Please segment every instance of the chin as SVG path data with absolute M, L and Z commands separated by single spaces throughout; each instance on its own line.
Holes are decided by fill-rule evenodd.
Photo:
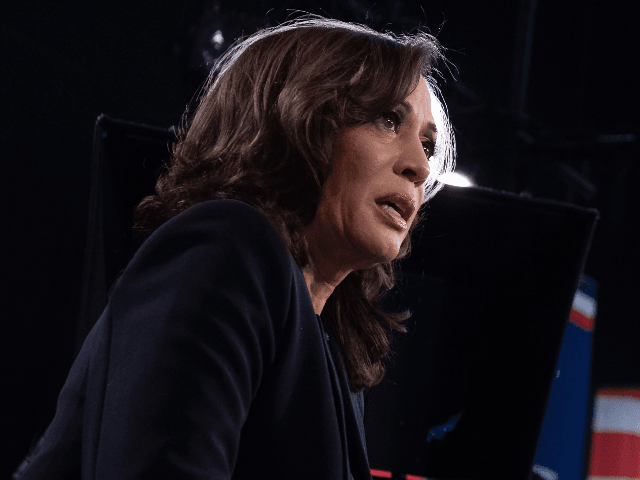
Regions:
M 392 261 L 397 257 L 398 253 L 397 251 L 393 254 L 385 254 L 381 252 L 378 256 L 379 260 L 374 264 L 377 264 L 388 263 Z
M 352 231 L 355 235 L 351 236 L 351 243 L 359 253 L 360 260 L 356 269 L 364 269 L 378 264 L 391 262 L 398 256 L 402 243 L 406 237 L 405 233 L 389 227 L 376 221 L 364 223 L 357 225 Z
M 369 244 L 367 249 L 370 253 L 370 261 L 368 267 L 363 267 L 366 268 L 383 263 L 388 263 L 395 259 L 399 255 L 402 239 L 394 241 L 388 240 L 382 244 L 379 244 L 375 246 Z

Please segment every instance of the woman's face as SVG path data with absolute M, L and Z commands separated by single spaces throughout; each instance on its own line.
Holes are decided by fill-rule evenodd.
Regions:
M 425 81 L 422 77 L 416 88 L 398 108 L 383 115 L 371 124 L 346 128 L 338 135 L 332 158 L 332 169 L 324 187 L 316 215 L 309 229 L 310 246 L 315 244 L 321 252 L 330 253 L 334 260 L 353 270 L 367 268 L 378 263 L 387 262 L 395 258 L 423 201 L 423 185 L 430 172 L 428 159 L 435 145 L 436 131 L 431 109 L 430 94 Z

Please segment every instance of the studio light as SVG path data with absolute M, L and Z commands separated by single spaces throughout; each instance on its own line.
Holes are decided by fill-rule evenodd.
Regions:
M 455 172 L 449 172 L 451 173 L 446 173 L 437 178 L 439 182 L 454 186 L 467 187 L 473 186 L 474 182 L 467 176 L 463 174 Z

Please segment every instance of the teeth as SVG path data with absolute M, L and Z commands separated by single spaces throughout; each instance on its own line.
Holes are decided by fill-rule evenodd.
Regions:
M 395 209 L 389 205 L 386 204 L 382 206 L 385 209 L 399 217 L 402 218 L 399 212 Z

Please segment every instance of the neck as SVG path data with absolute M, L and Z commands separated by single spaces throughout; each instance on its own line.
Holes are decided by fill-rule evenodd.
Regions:
M 326 262 L 317 262 L 312 259 L 311 263 L 303 269 L 303 274 L 311 299 L 314 310 L 317 315 L 320 315 L 328 299 L 338 285 L 348 274 L 351 270 L 345 270 L 334 268 Z

